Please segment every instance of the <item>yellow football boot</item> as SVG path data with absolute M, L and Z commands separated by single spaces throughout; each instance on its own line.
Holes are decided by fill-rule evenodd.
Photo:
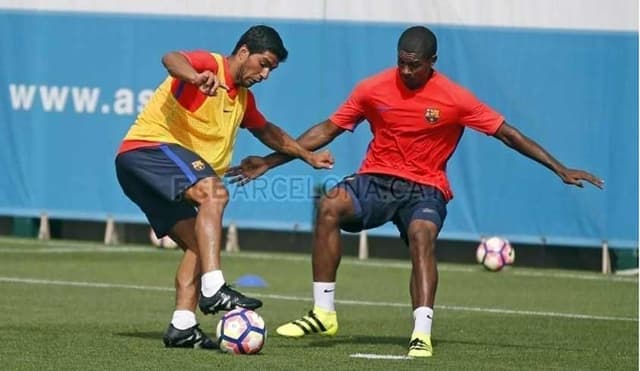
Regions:
M 279 335 L 287 337 L 298 338 L 310 334 L 317 333 L 326 336 L 332 336 L 337 333 L 338 327 L 337 315 L 335 311 L 329 311 L 316 307 L 309 312 L 309 313 L 301 318 L 282 325 L 277 328 L 276 331 Z
M 419 333 L 412 333 L 409 349 L 408 356 L 413 357 L 431 357 L 433 354 L 433 352 L 430 335 Z

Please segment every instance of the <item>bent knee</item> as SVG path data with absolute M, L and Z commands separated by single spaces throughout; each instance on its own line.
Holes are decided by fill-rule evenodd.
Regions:
M 435 249 L 435 243 L 438 233 L 438 227 L 433 222 L 425 220 L 416 220 L 412 221 L 407 234 L 409 245 L 418 248 L 426 250 L 431 250 Z
M 319 220 L 326 219 L 337 220 L 341 217 L 345 215 L 348 211 L 350 204 L 346 204 L 344 200 L 340 198 L 324 196 L 320 200 L 318 204 L 317 216 Z
M 212 177 L 208 177 L 200 180 L 185 192 L 186 198 L 197 205 L 211 205 L 225 207 L 229 200 L 229 193 L 220 180 Z

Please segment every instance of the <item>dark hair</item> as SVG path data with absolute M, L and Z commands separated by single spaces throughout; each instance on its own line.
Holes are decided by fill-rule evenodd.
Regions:
M 258 53 L 262 53 L 266 51 L 270 51 L 277 57 L 280 62 L 284 62 L 288 56 L 288 52 L 284 46 L 282 40 L 276 30 L 266 25 L 256 25 L 248 29 L 241 37 L 237 43 L 232 53 L 235 55 L 242 46 L 246 45 L 250 54 Z
M 422 26 L 414 26 L 405 30 L 400 37 L 398 43 L 398 51 L 402 50 L 408 52 L 414 53 L 426 59 L 436 55 L 437 51 L 437 42 L 435 34 L 427 28 Z

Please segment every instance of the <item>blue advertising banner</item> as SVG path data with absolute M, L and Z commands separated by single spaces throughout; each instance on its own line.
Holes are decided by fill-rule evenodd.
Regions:
M 143 222 L 145 217 L 122 193 L 116 181 L 113 160 L 122 137 L 166 73 L 159 59 L 170 50 L 205 49 L 229 54 L 240 35 L 252 24 L 267 23 L 278 29 L 291 55 L 266 81 L 253 89 L 260 111 L 295 137 L 330 115 L 362 78 L 395 64 L 397 38 L 408 24 L 402 22 L 296 19 L 253 19 L 133 14 L 57 12 L 0 8 L 0 168 L 0 215 L 35 216 L 45 211 L 53 217 L 102 220 L 111 214 L 116 220 Z M 613 247 L 638 248 L 638 34 L 627 30 L 533 28 L 442 24 L 431 25 L 439 40 L 439 57 L 436 68 L 471 91 L 568 166 L 588 169 L 606 180 L 603 192 L 587 184 L 584 189 L 566 186 L 552 172 L 502 145 L 498 140 L 467 130 L 447 169 L 455 194 L 441 238 L 477 240 L 481 235 L 500 234 L 515 241 L 588 246 L 599 246 L 604 239 Z M 328 147 L 338 160 L 332 171 L 315 171 L 297 161 L 274 170 L 245 188 L 229 187 L 232 198 L 224 220 L 246 228 L 311 229 L 313 190 L 318 184 L 328 186 L 358 169 L 371 136 L 364 123 L 352 134 L 346 133 Z M 264 155 L 270 151 L 244 130 L 239 136 L 233 160 L 237 163 L 246 155 Z M 389 223 L 373 233 L 396 235 L 395 227 Z

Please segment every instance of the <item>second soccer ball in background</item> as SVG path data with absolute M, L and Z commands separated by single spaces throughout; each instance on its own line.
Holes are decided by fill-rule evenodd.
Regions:
M 507 239 L 495 236 L 486 239 L 482 239 L 476 250 L 476 258 L 477 262 L 483 265 L 487 270 L 495 272 L 501 270 L 504 266 L 513 264 L 515 260 L 515 251 Z

